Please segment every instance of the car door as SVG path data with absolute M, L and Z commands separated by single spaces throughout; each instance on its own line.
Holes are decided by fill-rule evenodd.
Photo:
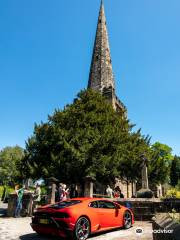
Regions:
M 100 217 L 99 212 L 98 205 L 97 201 L 93 201 L 89 203 L 88 208 L 89 208 L 88 210 L 91 221 L 91 231 L 93 232 L 99 230 L 101 228 L 100 225 Z
M 103 200 L 99 200 L 98 202 L 97 200 L 98 206 L 98 212 L 100 224 L 101 228 L 107 228 L 116 227 L 120 226 L 120 209 L 118 209 L 117 205 L 114 203 L 110 201 Z

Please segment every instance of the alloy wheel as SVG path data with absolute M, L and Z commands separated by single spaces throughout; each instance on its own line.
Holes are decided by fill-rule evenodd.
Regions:
M 83 217 L 79 218 L 76 224 L 75 232 L 75 236 L 77 240 L 86 240 L 88 237 L 90 233 L 90 225 L 89 221 L 86 217 Z
M 124 228 L 127 229 L 131 227 L 132 225 L 132 220 L 131 213 L 128 211 L 127 210 L 124 214 Z

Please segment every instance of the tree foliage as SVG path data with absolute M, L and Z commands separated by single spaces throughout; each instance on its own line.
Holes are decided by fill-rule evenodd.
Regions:
M 17 180 L 19 177 L 20 179 L 20 173 L 18 169 L 19 166 L 23 157 L 24 157 L 24 151 L 21 147 L 17 146 L 13 147 L 5 147 L 0 153 L 0 181 L 3 183 L 5 183 Z
M 180 182 L 180 157 L 176 156 L 175 156 L 172 162 L 170 173 L 170 183 L 174 188 L 178 183 L 179 180 Z
M 146 138 L 142 137 L 140 131 L 133 133 L 131 132 L 132 126 L 125 117 L 121 117 L 115 112 L 110 104 L 98 93 L 91 90 L 87 90 L 79 93 L 73 104 L 66 106 L 64 110 L 56 110 L 54 114 L 48 117 L 47 123 L 35 124 L 34 133 L 28 140 L 26 146 L 26 154 L 21 166 L 22 172 L 32 177 L 48 177 L 53 176 L 66 182 L 82 182 L 85 176 L 89 176 L 94 177 L 102 182 L 112 181 L 117 176 L 128 177 L 133 174 L 134 179 L 139 172 L 136 168 L 140 163 L 139 157 L 145 150 L 148 144 Z
M 150 140 L 149 136 L 144 136 L 141 134 L 141 130 L 140 129 L 136 132 L 129 133 L 129 138 L 126 144 L 126 146 L 122 154 L 123 154 L 123 159 L 119 167 L 119 171 L 120 173 L 121 179 L 123 179 L 127 182 L 131 182 L 135 180 L 141 179 L 141 175 L 142 161 L 142 155 L 148 155 L 149 151 L 149 148 Z
M 173 157 L 172 152 L 172 147 L 171 149 L 168 145 L 160 143 L 161 142 L 155 142 L 151 147 L 150 155 L 149 174 L 150 180 L 154 183 L 158 184 L 160 183 L 162 184 L 166 182 L 169 182 L 170 170 Z

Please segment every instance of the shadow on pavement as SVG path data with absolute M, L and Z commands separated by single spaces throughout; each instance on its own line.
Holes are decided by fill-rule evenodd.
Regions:
M 48 236 L 41 236 L 35 233 L 31 233 L 33 234 L 28 234 L 20 236 L 19 239 L 22 240 L 60 240 L 62 239 L 58 238 L 52 236 L 46 237 Z
M 66 238 L 62 238 L 50 236 L 41 236 L 35 233 L 31 233 L 33 234 L 28 234 L 20 236 L 19 239 L 20 240 L 69 240 L 68 238 L 64 239 Z M 96 238 L 108 233 L 116 232 L 117 231 L 122 230 L 122 228 L 117 228 L 117 229 L 105 231 L 98 233 L 90 235 L 90 237 L 89 238 L 93 240 L 93 238 Z
M 0 200 L 0 217 L 5 217 L 6 216 L 8 204 L 4 203 Z
M 123 230 L 126 231 L 130 230 L 134 227 L 132 225 L 129 229 L 125 229 L 121 227 L 117 228 L 104 231 L 97 233 L 92 234 L 91 236 L 92 240 L 94 239 L 92 238 L 97 238 L 98 236 L 102 236 L 109 233 L 118 232 L 122 230 L 123 232 Z
M 6 215 L 7 209 L 3 208 L 0 208 L 0 218 L 3 217 L 7 216 Z
M 51 236 L 41 236 L 35 233 L 31 233 L 33 234 L 28 234 L 20 236 L 19 239 L 20 240 L 70 240 L 67 238 L 63 238 Z M 90 238 L 91 239 L 93 240 L 93 238 L 97 238 L 99 235 L 99 237 L 104 234 L 106 234 L 114 231 L 110 230 L 108 231 L 107 231 L 91 235 Z M 117 230 L 113 230 L 116 231 L 121 230 L 119 229 L 115 229 Z
M 112 229 L 104 231 L 97 233 L 95 233 L 91 235 L 92 239 L 94 238 L 92 237 L 97 237 L 102 235 L 114 232 L 120 231 L 122 228 L 115 228 L 117 229 Z

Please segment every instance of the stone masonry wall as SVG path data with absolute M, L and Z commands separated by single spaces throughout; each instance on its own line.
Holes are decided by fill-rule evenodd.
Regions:
M 158 214 L 160 215 L 156 215 L 153 222 L 153 240 L 179 240 L 180 238 L 180 224 L 176 222 L 174 222 L 171 218 L 166 215 L 162 214 Z

